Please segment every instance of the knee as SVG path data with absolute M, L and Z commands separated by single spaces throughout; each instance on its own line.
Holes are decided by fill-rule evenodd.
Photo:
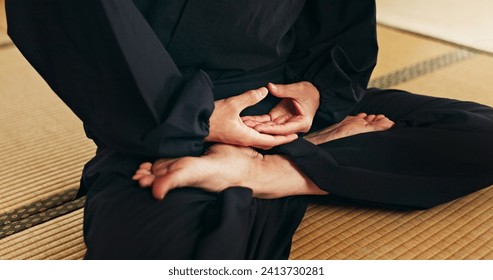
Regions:
M 98 192 L 90 192 L 87 197 L 84 219 L 84 238 L 87 248 L 86 259 L 192 259 L 196 238 L 201 230 L 201 215 L 211 200 L 210 195 L 194 189 L 183 189 L 170 193 L 164 201 L 156 201 L 152 196 L 149 189 L 139 188 L 131 179 L 114 177 L 111 181 L 105 180 L 107 185 L 103 187 L 93 186 L 98 188 Z

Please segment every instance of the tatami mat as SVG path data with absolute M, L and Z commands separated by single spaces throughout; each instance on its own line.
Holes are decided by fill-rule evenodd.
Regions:
M 294 237 L 291 256 L 292 259 L 493 259 L 493 205 L 491 201 L 493 194 L 493 188 L 489 188 L 450 203 L 425 211 L 398 211 L 339 205 L 312 205 L 307 212 L 303 221 Z
M 410 31 L 451 42 L 461 45 L 490 52 L 493 53 L 493 18 L 491 14 L 493 10 L 493 1 L 489 0 L 470 0 L 466 2 L 461 0 L 435 0 L 431 1 L 427 0 L 377 0 L 377 18 L 379 23 Z
M 372 75 L 372 79 L 380 77 L 409 66 L 438 57 L 447 53 L 450 53 L 458 50 L 458 48 L 444 43 L 423 38 L 418 36 L 414 36 L 409 33 L 382 26 L 379 26 L 377 30 L 379 41 L 379 52 L 377 64 Z
M 493 56 L 487 55 L 482 55 L 478 54 L 475 57 L 437 71 L 398 85 L 397 87 L 401 89 L 407 90 L 412 92 L 441 97 L 451 98 L 477 102 L 493 106 L 493 90 L 490 84 L 493 74 Z
M 75 199 L 77 191 L 77 189 L 70 189 L 70 190 L 54 195 L 50 197 L 21 207 L 11 211 L 0 214 L 0 239 L 4 238 L 32 227 L 41 224 L 58 217 L 82 208 L 85 202 L 85 197 Z
M 5 0 L 0 0 L 0 47 L 5 44 L 10 42 L 9 38 L 6 36 L 7 26 L 6 19 L 5 8 L 4 4 Z
M 84 164 L 94 154 L 95 146 L 83 133 L 82 124 L 68 108 L 64 105 L 26 61 L 22 57 L 14 46 L 0 49 L 0 90 L 2 98 L 0 113 L 0 174 L 0 214 L 61 192 L 78 187 L 81 171 Z
M 13 45 L 12 44 L 12 43 L 10 39 L 6 34 L 1 31 L 1 28 L 0 30 L 0 49 L 5 47 Z
M 0 48 L 3 48 L 11 45 L 12 43 L 9 37 L 0 31 Z
M 82 222 L 83 210 L 79 209 L 66 215 L 52 220 L 19 233 L 0 240 L 0 259 L 76 259 L 80 259 L 84 256 L 85 250 L 85 246 L 83 242 L 82 231 Z
M 401 212 L 344 206 L 313 205 L 307 213 L 294 238 L 291 257 L 295 259 L 493 259 L 493 187 L 427 211 Z M 493 106 L 493 92 L 488 82 L 493 72 L 493 56 L 478 54 L 471 58 L 397 85 L 396 88 L 439 97 L 445 97 L 477 102 Z
M 407 66 L 383 76 L 377 77 L 372 79 L 367 87 L 386 88 L 391 88 L 398 84 L 400 84 L 419 77 L 429 74 L 446 67 L 449 67 L 460 62 L 470 59 L 477 54 L 466 49 L 460 49 L 447 53 L 446 53 L 428 60 L 421 61 L 418 63 Z

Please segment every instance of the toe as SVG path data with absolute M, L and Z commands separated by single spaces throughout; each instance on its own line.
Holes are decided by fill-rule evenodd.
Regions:
M 137 174 L 136 172 L 135 176 L 134 174 L 132 178 L 133 180 L 137 180 L 137 181 L 146 176 L 147 175 L 141 174 Z
M 147 169 L 141 169 L 143 168 L 139 169 L 135 172 L 135 174 L 150 175 L 151 175 L 151 171 Z
M 376 119 L 376 115 L 372 114 L 370 115 L 369 115 L 364 119 L 368 122 L 371 122 L 375 120 Z
M 138 180 L 139 184 L 139 186 L 144 187 L 148 187 L 152 185 L 156 178 L 154 175 L 147 175 L 143 177 L 142 177 Z
M 159 200 L 163 199 L 169 191 L 178 187 L 187 185 L 180 182 L 181 176 L 181 172 L 179 171 L 170 172 L 165 176 L 160 176 L 156 178 L 152 184 L 152 192 L 154 197 Z
M 152 173 L 156 173 L 161 169 L 167 168 L 169 165 L 178 160 L 179 159 L 160 159 L 153 164 L 152 169 Z
M 150 171 L 152 167 L 152 163 L 148 162 L 143 162 L 145 163 L 140 164 L 139 169 L 143 169 L 148 170 Z

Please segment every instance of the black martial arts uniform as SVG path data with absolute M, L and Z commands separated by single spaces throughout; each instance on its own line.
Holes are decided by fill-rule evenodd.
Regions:
M 272 151 L 287 155 L 321 188 L 335 195 L 364 202 L 418 208 L 431 207 L 493 184 L 493 148 L 493 109 L 479 104 L 421 96 L 394 90 L 366 89 L 377 55 L 375 3 L 368 0 L 229 0 L 36 0 L 6 0 L 10 36 L 25 56 L 66 104 L 83 120 L 87 133 L 98 145 L 97 155 L 86 165 L 81 182 L 87 194 L 84 222 L 84 233 L 88 259 L 203 259 L 275 259 L 288 257 L 291 239 L 306 209 L 305 197 L 292 197 L 270 200 L 254 199 L 248 186 L 233 187 L 217 194 L 188 187 L 173 191 L 162 201 L 153 200 L 148 189 L 139 188 L 131 177 L 141 160 L 202 154 L 205 148 L 204 138 L 208 133 L 208 120 L 213 110 L 214 101 L 271 83 L 292 83 L 305 80 L 314 84 L 321 93 L 321 104 L 315 119 L 314 130 L 339 122 L 346 116 L 359 113 L 384 114 L 396 123 L 391 130 L 356 135 L 316 146 L 302 139 L 276 148 Z M 269 97 L 266 101 L 247 110 L 244 114 L 264 114 L 277 103 L 276 97 Z

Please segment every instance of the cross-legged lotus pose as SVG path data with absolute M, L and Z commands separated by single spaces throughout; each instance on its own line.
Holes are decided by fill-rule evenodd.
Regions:
M 237 0 L 233 1 L 205 0 L 6 0 L 9 34 L 20 50 L 56 93 L 84 123 L 87 134 L 98 146 L 97 155 L 84 167 L 79 195 L 86 195 L 84 231 L 88 259 L 284 259 L 289 257 L 291 239 L 306 209 L 308 195 L 329 195 L 364 203 L 424 209 L 447 202 L 493 184 L 493 108 L 475 103 L 429 97 L 396 90 L 368 89 L 367 85 L 377 57 L 375 6 L 374 0 Z
M 140 187 L 153 187 L 153 194 L 156 199 L 162 199 L 169 190 L 180 187 L 189 186 L 200 187 L 208 191 L 218 192 L 232 186 L 247 186 L 252 189 L 254 197 L 270 199 L 296 195 L 323 195 L 328 193 L 322 190 L 300 171 L 288 158 L 278 155 L 263 155 L 251 148 L 221 144 L 217 144 L 210 147 L 202 157 L 187 157 L 176 159 L 160 159 L 153 164 L 148 162 L 140 165 L 132 179 L 139 181 Z M 341 122 L 315 133 L 308 135 L 305 139 L 314 144 L 320 144 L 361 133 L 381 131 L 391 128 L 395 124 L 383 115 L 369 115 L 361 113 L 356 116 L 348 116 Z

